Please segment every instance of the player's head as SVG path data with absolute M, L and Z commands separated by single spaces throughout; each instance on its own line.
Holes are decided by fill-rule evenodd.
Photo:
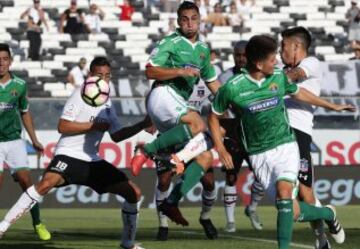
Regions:
M 177 21 L 180 29 L 182 33 L 186 38 L 191 39 L 197 36 L 200 24 L 200 14 L 198 6 L 195 3 L 187 1 L 185 1 L 179 5 L 177 12 Z
M 281 56 L 282 60 L 285 65 L 294 66 L 298 64 L 301 60 L 307 56 L 307 52 L 311 44 L 311 40 L 312 40 L 310 32 L 306 28 L 302 27 L 295 27 L 288 29 L 284 30 L 281 34 L 282 35 L 281 50 Z
M 247 62 L 246 56 L 245 53 L 245 49 L 248 42 L 249 41 L 241 40 L 236 43 L 234 47 L 233 56 L 236 68 L 239 69 L 245 66 Z
M 8 44 L 2 43 L 0 43 L 0 78 L 4 77 L 5 76 L 9 73 L 9 70 L 12 60 L 10 49 Z
M 272 74 L 275 66 L 277 62 L 276 58 L 277 48 L 277 44 L 276 40 L 268 36 L 264 35 L 254 35 L 249 41 L 246 46 L 245 50 L 247 62 L 246 66 L 250 71 L 259 72 L 263 73 L 264 75 L 268 75 Z
M 83 56 L 82 59 L 81 57 L 78 63 L 78 66 L 82 69 L 84 69 L 86 65 L 87 61 L 86 60 Z
M 109 62 L 106 57 L 96 57 L 91 61 L 90 68 L 90 75 L 93 76 L 97 76 L 99 77 L 108 83 L 110 82 L 111 76 L 111 66 Z

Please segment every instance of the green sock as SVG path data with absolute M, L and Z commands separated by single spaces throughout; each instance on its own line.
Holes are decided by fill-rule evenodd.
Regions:
M 193 161 L 193 162 L 189 164 L 184 173 L 183 180 L 174 187 L 167 200 L 171 203 L 177 204 L 183 196 L 185 196 L 187 192 L 191 190 L 199 181 L 203 175 L 204 171 L 201 165 L 200 165 L 195 161 Z
M 167 148 L 170 146 L 183 143 L 191 139 L 192 137 L 192 133 L 190 127 L 186 124 L 180 124 L 182 125 L 178 125 L 171 129 L 163 133 L 157 138 L 152 142 L 145 145 L 144 149 L 147 154 L 150 154 L 157 153 L 159 150 Z
M 40 210 L 39 205 L 37 202 L 32 208 L 30 211 L 32 217 L 33 225 L 33 226 L 37 225 L 41 223 L 40 216 Z
M 277 218 L 277 232 L 278 248 L 281 249 L 288 249 L 290 246 L 291 241 L 292 237 L 293 223 L 293 201 L 290 199 L 284 199 L 280 200 L 276 200 L 276 207 L 278 211 Z
M 333 211 L 329 208 L 325 207 L 316 207 L 312 205 L 310 205 L 304 202 L 299 202 L 300 212 L 300 214 L 297 220 L 297 221 L 301 222 L 305 222 L 317 220 L 324 220 L 329 221 L 334 219 L 334 215 Z

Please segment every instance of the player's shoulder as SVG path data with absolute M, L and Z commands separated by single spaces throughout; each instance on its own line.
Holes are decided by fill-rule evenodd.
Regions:
M 311 56 L 304 58 L 300 63 L 299 67 L 303 66 L 314 67 L 319 65 L 320 64 L 320 60 L 317 58 L 313 56 Z
M 274 70 L 273 74 L 276 75 L 281 75 L 285 74 L 284 70 L 278 67 L 275 67 Z
M 232 88 L 236 87 L 241 84 L 246 80 L 245 74 L 243 73 L 238 73 L 240 74 L 235 74 L 229 78 L 225 84 L 223 84 L 227 86 L 227 88 Z
M 164 37 L 159 41 L 159 45 L 170 44 L 174 44 L 178 42 L 182 39 L 180 35 L 179 36 L 178 32 L 174 32 Z
M 13 74 L 12 75 L 12 82 L 22 85 L 25 85 L 26 83 L 26 81 L 17 76 Z

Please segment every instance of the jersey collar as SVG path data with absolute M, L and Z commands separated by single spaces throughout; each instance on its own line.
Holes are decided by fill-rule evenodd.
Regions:
M 246 68 L 241 68 L 241 71 L 250 82 L 254 83 L 260 87 L 262 83 L 266 80 L 266 78 L 260 79 L 262 80 L 257 80 L 252 77 L 251 76 Z
M 179 28 L 177 28 L 175 32 L 178 36 L 182 38 L 185 42 L 189 43 L 192 47 L 193 48 L 195 48 L 197 44 L 198 44 L 200 40 L 199 39 L 199 34 L 197 37 L 197 41 L 194 43 L 193 43 L 182 34 Z

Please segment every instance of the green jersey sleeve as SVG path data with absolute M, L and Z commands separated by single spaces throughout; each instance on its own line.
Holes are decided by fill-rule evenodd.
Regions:
M 148 62 L 151 66 L 161 66 L 159 67 L 165 66 L 172 52 L 174 46 L 171 40 L 166 39 L 162 39 L 153 50 L 150 55 Z
M 232 99 L 231 90 L 229 87 L 229 83 L 224 84 L 226 85 L 221 86 L 218 90 L 212 103 L 212 112 L 213 112 L 218 115 L 221 115 L 225 113 L 225 112 L 228 108 L 230 104 Z
M 282 72 L 283 76 L 283 77 L 285 89 L 285 93 L 287 94 L 296 95 L 298 93 L 299 89 L 298 85 L 294 83 L 290 83 L 288 79 L 288 78 L 284 72 L 283 73 Z
M 20 94 L 19 99 L 18 108 L 19 106 L 19 111 L 22 112 L 26 112 L 28 111 L 29 101 L 28 103 L 27 93 L 27 89 L 26 85 L 24 85 L 23 90 Z
M 208 53 L 205 59 L 205 65 L 201 68 L 200 73 L 201 78 L 203 79 L 205 83 L 207 83 L 215 81 L 217 79 L 217 75 L 214 67 L 211 63 L 210 58 L 210 54 Z

